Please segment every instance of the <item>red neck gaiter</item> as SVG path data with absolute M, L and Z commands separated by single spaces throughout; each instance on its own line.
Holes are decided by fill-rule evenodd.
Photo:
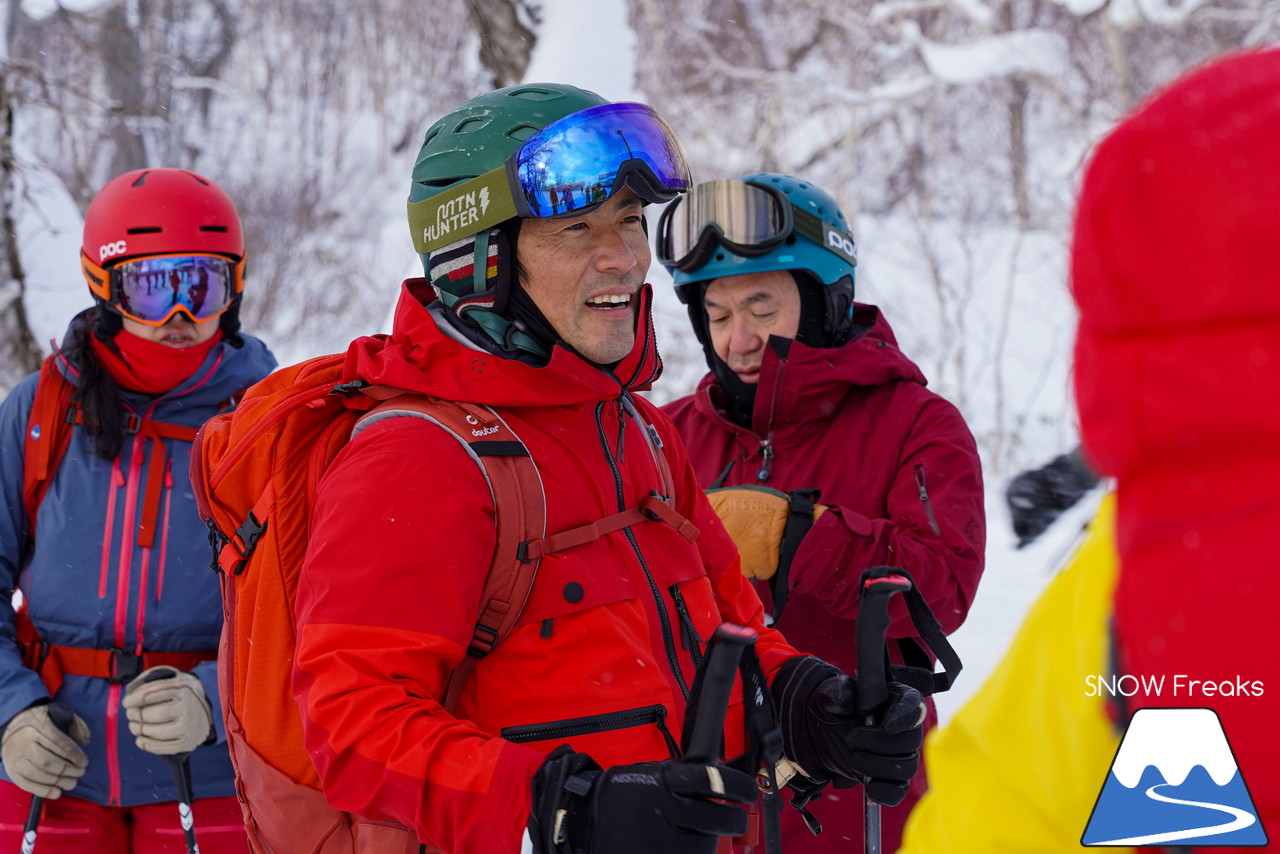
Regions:
M 208 341 L 185 348 L 175 348 L 141 338 L 123 330 L 112 339 L 119 350 L 119 354 L 95 335 L 90 335 L 91 348 L 113 381 L 124 388 L 149 394 L 161 394 L 172 390 L 197 371 L 211 350 L 223 338 L 220 328 Z

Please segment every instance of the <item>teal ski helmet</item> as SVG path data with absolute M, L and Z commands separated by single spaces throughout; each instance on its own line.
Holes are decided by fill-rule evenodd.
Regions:
M 760 172 L 739 178 L 700 184 L 665 210 L 658 224 L 657 257 L 672 275 L 679 298 L 687 305 L 701 339 L 704 323 L 693 315 L 702 313 L 701 296 L 706 283 L 720 277 L 776 271 L 804 272 L 821 287 L 826 310 L 822 331 L 827 346 L 839 346 L 851 334 L 857 247 L 845 216 L 831 195 L 809 181 L 778 173 Z

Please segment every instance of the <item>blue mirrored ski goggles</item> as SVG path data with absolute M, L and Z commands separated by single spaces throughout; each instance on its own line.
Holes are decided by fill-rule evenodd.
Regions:
M 501 166 L 431 198 L 409 204 L 409 217 L 417 252 L 427 253 L 471 234 L 477 234 L 515 216 L 539 218 L 586 212 L 605 201 L 621 186 L 628 186 L 646 201 L 665 204 L 691 186 L 690 172 L 680 146 L 667 122 L 647 105 L 626 102 L 594 106 L 562 118 L 533 133 Z
M 180 311 L 185 311 L 197 324 L 219 316 L 229 307 L 236 290 L 236 272 L 234 263 L 226 257 L 209 255 L 165 255 L 134 259 L 114 265 L 109 270 L 112 286 L 112 302 L 124 317 L 152 326 L 162 326 Z

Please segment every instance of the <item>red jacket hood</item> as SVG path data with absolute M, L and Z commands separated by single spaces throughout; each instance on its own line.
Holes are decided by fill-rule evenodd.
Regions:
M 1280 590 L 1274 539 L 1280 524 L 1280 444 L 1280 205 L 1280 51 L 1234 56 L 1195 71 L 1159 94 L 1103 141 L 1086 171 L 1078 208 L 1072 259 L 1072 286 L 1081 314 L 1074 371 L 1082 435 L 1091 463 L 1117 478 L 1116 546 L 1120 561 L 1112 623 L 1115 672 L 1123 674 L 1240 674 L 1264 684 L 1280 681 L 1270 614 Z M 1200 693 L 1189 691 L 1129 697 L 1125 708 L 1174 705 L 1212 706 L 1230 737 L 1243 775 L 1263 815 L 1280 803 L 1280 776 L 1275 773 L 1274 707 L 1244 692 Z
M 773 427 L 812 420 L 816 413 L 826 415 L 836 411 L 851 387 L 874 387 L 901 380 L 926 385 L 927 381 L 920 368 L 899 350 L 893 331 L 877 307 L 856 302 L 854 320 L 865 332 L 840 348 L 814 348 L 791 340 L 785 360 L 770 347 L 763 358 L 753 417 L 754 432 L 763 437 Z M 719 392 L 713 375 L 709 373 L 700 381 L 696 395 L 696 408 L 717 418 Z
M 1280 95 L 1280 51 L 1241 56 L 1200 70 L 1154 98 L 1100 144 L 1086 173 L 1077 210 L 1072 258 L 1072 288 L 1081 316 L 1076 345 L 1075 382 L 1082 428 L 1090 461 L 1107 474 L 1121 475 L 1165 462 L 1185 466 L 1188 455 L 1253 454 L 1274 457 L 1280 430 L 1280 397 L 1274 393 L 1280 374 Z
M 651 286 L 642 287 L 638 309 L 641 325 L 632 351 L 611 371 L 596 365 L 557 344 L 548 365 L 537 367 L 478 349 L 443 332 L 431 310 L 436 296 L 425 278 L 406 279 L 396 308 L 391 336 L 385 337 L 362 337 L 353 342 L 347 352 L 347 373 L 375 384 L 429 394 L 444 399 L 511 407 L 577 404 L 616 397 L 622 390 L 635 391 L 647 389 L 661 373 L 662 363 L 658 355 L 651 314 Z

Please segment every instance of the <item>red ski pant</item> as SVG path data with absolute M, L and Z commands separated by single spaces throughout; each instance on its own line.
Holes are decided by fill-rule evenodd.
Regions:
M 65 794 L 58 799 L 46 800 L 37 831 L 36 852 L 43 854 L 183 854 L 187 851 L 176 802 L 164 802 L 131 807 L 108 807 Z M 248 854 L 249 849 L 239 804 L 234 797 L 196 799 L 192 807 L 199 849 L 204 854 Z M 0 852 L 18 852 L 21 848 L 22 832 L 29 813 L 32 796 L 9 782 L 0 781 Z

